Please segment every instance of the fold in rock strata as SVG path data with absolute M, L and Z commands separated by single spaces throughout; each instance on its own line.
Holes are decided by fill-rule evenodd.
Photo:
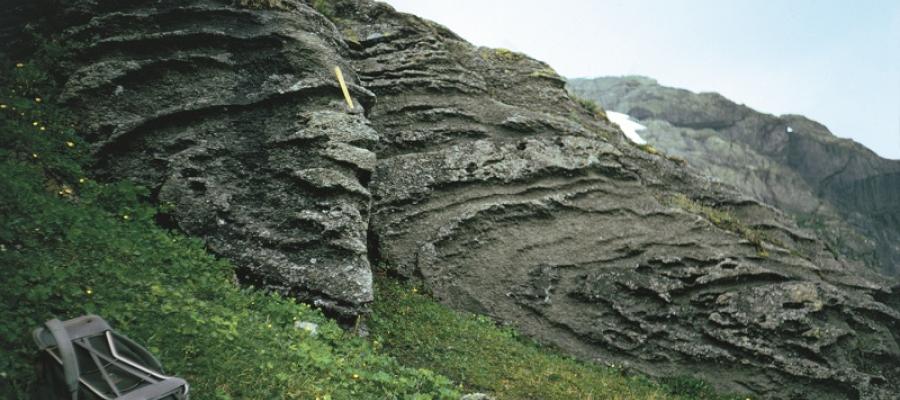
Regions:
M 91 3 L 69 0 L 67 20 L 78 21 L 65 32 L 67 41 L 78 44 L 77 65 L 67 84 L 63 100 L 81 113 L 86 130 L 100 161 L 97 170 L 105 176 L 133 179 L 154 189 L 159 203 L 173 205 L 173 219 L 181 230 L 205 239 L 214 252 L 233 261 L 242 278 L 350 316 L 362 311 L 372 299 L 371 272 L 367 256 L 366 241 L 370 197 L 367 187 L 374 165 L 375 154 L 370 151 L 379 138 L 361 111 L 375 100 L 371 93 L 357 85 L 352 73 L 348 74 L 351 92 L 360 106 L 349 113 L 331 71 L 336 65 L 352 71 L 340 56 L 345 46 L 327 18 L 300 4 L 284 10 L 251 10 L 215 1 L 145 2 L 140 1 Z
M 626 365 L 654 375 L 693 374 L 722 388 L 773 398 L 843 399 L 895 399 L 900 391 L 900 318 L 897 295 L 876 273 L 834 256 L 811 234 L 796 227 L 778 211 L 684 170 L 682 164 L 634 147 L 600 114 L 579 105 L 564 91 L 564 81 L 545 64 L 513 52 L 474 47 L 440 26 L 368 1 L 340 1 L 333 5 L 336 26 L 304 4 L 282 0 L 283 9 L 250 10 L 215 1 L 183 1 L 178 6 L 148 1 L 94 3 L 69 0 L 69 39 L 83 46 L 68 85 L 67 103 L 81 113 L 100 160 L 97 170 L 110 177 L 134 179 L 156 189 L 159 201 L 175 204 L 173 218 L 184 231 L 208 240 L 213 251 L 234 261 L 248 280 L 351 315 L 372 299 L 369 256 L 399 274 L 420 279 L 446 304 L 506 321 L 537 340 L 553 344 L 584 359 Z M 367 114 L 346 111 L 330 72 L 335 64 L 342 67 Z

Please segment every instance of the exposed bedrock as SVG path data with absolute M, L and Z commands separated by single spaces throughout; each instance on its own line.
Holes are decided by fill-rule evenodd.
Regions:
M 67 83 L 63 101 L 81 113 L 85 130 L 99 158 L 96 170 L 104 176 L 133 179 L 154 189 L 158 202 L 172 206 L 174 221 L 181 230 L 205 239 L 212 251 L 233 261 L 241 278 L 349 316 L 364 310 L 373 297 L 366 243 L 370 197 L 368 185 L 376 158 L 371 150 L 379 138 L 362 111 L 375 100 L 372 94 L 358 85 L 352 70 L 339 54 L 346 48 L 331 22 L 303 4 L 283 1 L 284 9 L 246 9 L 221 1 L 109 1 L 95 2 L 68 0 L 66 18 L 76 22 L 65 32 L 67 40 L 79 46 L 75 69 Z M 358 107 L 351 112 L 344 103 L 332 71 L 335 65 L 343 67 Z
M 568 97 L 558 76 L 547 65 L 513 52 L 473 47 L 441 26 L 375 4 L 352 2 L 338 8 L 338 25 L 347 39 L 360 81 L 379 97 L 369 116 L 381 137 L 372 188 L 374 204 L 369 237 L 379 261 L 394 272 L 423 280 L 440 300 L 456 308 L 486 314 L 511 323 L 530 336 L 558 346 L 585 359 L 628 366 L 656 375 L 696 374 L 724 388 L 774 398 L 842 399 L 846 398 L 889 399 L 900 393 L 900 350 L 897 343 L 900 312 L 885 299 L 895 295 L 878 276 L 859 265 L 835 258 L 813 234 L 798 228 L 781 213 L 737 192 L 685 171 L 681 164 L 634 148 L 604 119 L 584 110 Z
M 804 225 L 816 230 L 834 251 L 846 257 L 862 260 L 889 275 L 900 276 L 900 160 L 887 160 L 852 140 L 835 137 L 823 124 L 795 115 L 774 116 L 758 112 L 713 93 L 698 93 L 662 86 L 652 79 L 634 76 L 570 80 L 567 85 L 577 95 L 597 101 L 608 109 L 631 114 L 648 128 L 639 133 L 652 144 L 670 154 L 687 160 L 690 166 L 703 173 L 736 187 L 746 194 L 794 214 Z
M 68 1 L 68 39 L 81 47 L 63 100 L 79 112 L 99 159 L 97 170 L 106 177 L 134 179 L 153 188 L 158 201 L 174 205 L 172 219 L 180 229 L 205 239 L 213 251 L 234 261 L 245 279 L 349 315 L 360 313 L 372 298 L 370 258 L 398 274 L 423 281 L 440 300 L 456 308 L 483 313 L 513 325 L 535 339 L 555 345 L 586 360 L 627 365 L 654 375 L 694 374 L 724 388 L 772 398 L 895 399 L 900 391 L 900 361 L 897 293 L 879 275 L 830 254 L 816 236 L 795 226 L 779 211 L 684 169 L 681 163 L 633 147 L 609 121 L 573 101 L 564 89 L 564 80 L 543 63 L 509 51 L 473 47 L 443 27 L 366 0 L 333 3 L 333 23 L 304 4 L 281 0 L 276 9 L 246 9 L 224 1 Z M 347 111 L 331 73 L 335 65 L 343 67 L 359 109 Z

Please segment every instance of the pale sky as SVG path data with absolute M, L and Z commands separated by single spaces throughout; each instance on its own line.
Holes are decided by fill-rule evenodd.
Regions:
M 853 138 L 886 158 L 900 159 L 900 0 L 600 0 L 387 0 L 398 10 L 412 13 L 440 23 L 476 45 L 509 48 L 546 62 L 567 78 L 618 75 L 644 75 L 657 79 L 661 84 L 696 91 L 714 91 L 760 111 L 775 114 L 801 114 L 825 124 L 836 136 Z

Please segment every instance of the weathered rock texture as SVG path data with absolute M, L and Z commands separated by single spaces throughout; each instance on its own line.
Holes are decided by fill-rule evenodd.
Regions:
M 80 112 L 100 160 L 96 170 L 110 177 L 135 179 L 154 188 L 160 202 L 174 203 L 173 219 L 181 229 L 209 240 L 212 250 L 235 261 L 248 279 L 348 313 L 359 312 L 372 297 L 368 258 L 401 275 L 423 280 L 437 298 L 452 306 L 489 315 L 587 360 L 628 365 L 654 375 L 694 374 L 726 388 L 774 398 L 894 399 L 900 391 L 900 318 L 897 295 L 878 275 L 830 254 L 815 236 L 797 227 L 775 209 L 684 169 L 680 163 L 636 149 L 604 118 L 577 105 L 564 90 L 564 81 L 543 63 L 509 51 L 473 47 L 443 27 L 366 0 L 333 3 L 332 22 L 304 4 L 282 0 L 276 9 L 246 9 L 221 1 L 68 1 L 69 39 L 83 47 L 67 86 L 66 102 Z M 342 66 L 366 112 L 347 112 L 330 73 L 334 64 Z
M 640 77 L 607 78 L 570 80 L 569 87 L 575 94 L 597 101 L 609 109 L 630 114 L 649 128 L 640 134 L 655 146 L 672 155 L 683 158 L 700 171 L 737 187 L 746 194 L 795 214 L 802 224 L 818 231 L 835 251 L 852 258 L 860 259 L 890 275 L 900 275 L 900 160 L 885 160 L 852 140 L 836 138 L 821 124 L 796 115 L 774 116 L 757 112 L 745 106 L 736 104 L 715 93 L 700 93 L 660 86 L 652 79 Z
M 340 55 L 347 48 L 329 20 L 305 5 L 284 2 L 285 9 L 248 9 L 217 1 L 72 1 L 67 1 L 65 20 L 73 21 L 64 38 L 78 47 L 77 68 L 68 80 L 63 100 L 81 113 L 83 126 L 100 160 L 96 170 L 104 176 L 132 179 L 153 188 L 160 203 L 173 205 L 173 219 L 183 231 L 206 239 L 214 252 L 235 262 L 241 277 L 346 314 L 358 313 L 372 299 L 371 272 L 366 247 L 370 194 L 367 188 L 376 157 L 370 150 L 379 139 L 359 107 L 351 113 L 346 108 L 331 69 L 343 66 L 356 102 L 368 107 L 374 99 L 371 93 L 357 85 L 351 69 Z

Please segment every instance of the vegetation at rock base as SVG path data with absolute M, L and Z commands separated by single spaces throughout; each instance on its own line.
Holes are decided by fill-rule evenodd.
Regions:
M 117 329 L 157 353 L 169 373 L 188 379 L 194 399 L 457 399 L 462 387 L 496 393 L 499 398 L 589 399 L 594 398 L 634 399 L 717 398 L 701 384 L 660 384 L 610 368 L 587 365 L 522 340 L 511 329 L 498 328 L 486 318 L 458 314 L 404 285 L 382 281 L 371 321 L 375 335 L 369 340 L 344 331 L 316 310 L 287 298 L 235 285 L 232 264 L 209 255 L 201 241 L 159 228 L 154 221 L 160 209 L 148 203 L 149 190 L 128 182 L 96 182 L 83 169 L 90 161 L 86 143 L 77 136 L 77 125 L 55 101 L 57 90 L 46 70 L 60 49 L 48 43 L 33 61 L 0 64 L 0 176 L 0 346 L 0 391 L 14 398 L 28 398 L 37 353 L 29 331 L 51 317 L 69 318 L 88 313 L 99 313 Z M 294 327 L 301 321 L 317 324 L 316 333 Z
M 64 111 L 54 104 L 55 93 L 48 78 L 35 63 L 20 63 L 4 70 L 0 101 L 0 263 L 3 269 L 0 279 L 0 345 L 0 388 L 14 398 L 26 398 L 34 377 L 33 366 L 37 353 L 29 331 L 51 317 L 69 318 L 88 313 L 99 313 L 117 329 L 141 343 L 159 355 L 168 372 L 188 379 L 196 399 L 258 399 L 267 398 L 330 399 L 371 398 L 454 399 L 460 397 L 450 380 L 425 369 L 406 368 L 367 341 L 345 332 L 315 309 L 285 298 L 235 286 L 231 264 L 210 256 L 199 241 L 157 228 L 154 218 L 158 210 L 145 202 L 149 191 L 128 182 L 99 183 L 87 178 L 82 166 L 88 157 Z M 318 324 L 317 336 L 293 326 L 298 320 Z
M 640 376 L 630 375 L 618 368 L 586 364 L 519 337 L 513 329 L 499 328 L 489 319 L 483 316 L 455 312 L 435 302 L 415 286 L 382 278 L 377 280 L 378 295 L 371 323 L 372 334 L 383 348 L 406 365 L 432 368 L 436 371 L 464 384 L 468 390 L 491 392 L 499 399 L 739 399 L 747 397 L 725 396 L 716 394 L 707 383 L 688 377 L 670 378 L 659 384 Z

